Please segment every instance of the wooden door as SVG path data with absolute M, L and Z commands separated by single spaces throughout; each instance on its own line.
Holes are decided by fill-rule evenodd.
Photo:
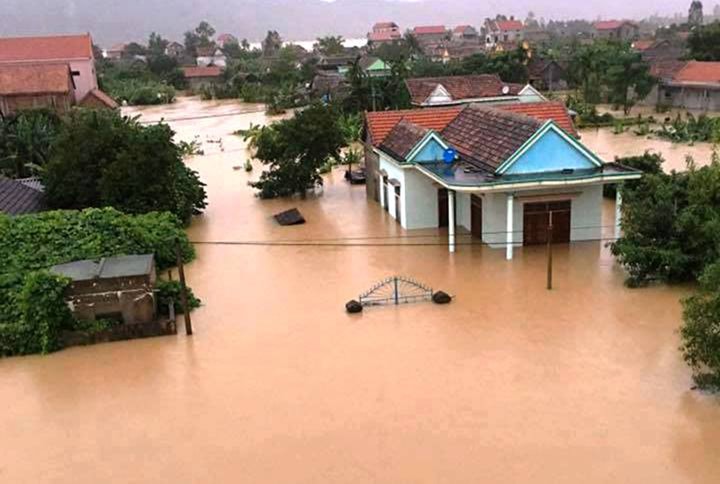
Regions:
M 548 241 L 548 228 L 552 217 L 553 233 L 553 243 L 566 243 L 570 241 L 571 203 L 568 199 L 567 201 L 528 203 L 524 204 L 523 233 L 523 241 L 524 245 L 546 244 Z
M 475 195 L 471 195 L 471 228 L 472 236 L 482 239 L 482 198 Z
M 448 212 L 449 208 L 448 201 L 448 192 L 446 188 L 438 189 L 438 213 L 439 227 L 449 227 L 449 216 Z

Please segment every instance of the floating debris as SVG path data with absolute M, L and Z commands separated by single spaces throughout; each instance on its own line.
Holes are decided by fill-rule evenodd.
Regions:
M 304 224 L 306 221 L 302 215 L 296 207 L 291 209 L 274 215 L 274 217 L 279 224 L 283 226 L 288 226 L 293 225 Z

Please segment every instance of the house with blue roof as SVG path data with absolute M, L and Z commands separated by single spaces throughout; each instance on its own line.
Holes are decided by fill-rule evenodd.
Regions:
M 374 177 L 378 202 L 405 230 L 448 227 L 448 245 L 450 253 L 456 251 L 457 230 L 465 230 L 492 247 L 505 248 L 507 258 L 512 260 L 514 248 L 522 245 L 547 244 L 549 236 L 556 243 L 601 239 L 602 233 L 603 185 L 641 178 L 642 172 L 612 162 L 606 163 L 580 142 L 564 106 L 559 103 L 523 103 L 509 107 L 499 106 L 469 105 L 451 113 L 442 111 L 418 115 L 411 111 L 403 113 L 371 113 L 367 118 L 368 148 L 371 152 L 368 177 Z M 618 194 L 615 229 L 619 233 L 619 208 L 622 202 Z

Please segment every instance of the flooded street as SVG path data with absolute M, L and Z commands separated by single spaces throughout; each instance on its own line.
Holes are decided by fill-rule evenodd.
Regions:
M 68 349 L 57 354 L 0 360 L 0 399 L 7 403 L 0 417 L 0 483 L 309 482 L 624 483 L 720 483 L 720 398 L 690 390 L 691 376 L 679 353 L 680 300 L 691 288 L 659 286 L 633 290 L 623 287 L 623 273 L 600 241 L 555 248 L 555 290 L 545 290 L 545 250 L 541 247 L 518 249 L 514 262 L 504 260 L 504 251 L 460 243 L 457 254 L 449 254 L 441 233 L 406 234 L 376 203 L 366 201 L 364 186 L 348 186 L 339 169 L 327 177 L 323 193 L 305 200 L 258 200 L 246 183 L 260 176 L 259 164 L 249 175 L 241 168 L 246 159 L 245 143 L 231 132 L 267 120 L 260 106 L 181 99 L 176 105 L 143 109 L 143 120 L 171 119 L 180 139 L 200 138 L 206 154 L 188 161 L 208 185 L 209 207 L 188 229 L 199 256 L 187 269 L 188 281 L 205 305 L 193 313 L 194 334 Z M 346 315 L 343 305 L 382 278 L 401 273 L 457 296 L 448 307 L 429 303 L 368 309 L 361 315 Z M 210 244 L 220 242 L 281 240 L 336 242 L 334 246 L 287 246 Z M 308 221 L 303 226 L 279 227 L 271 214 L 297 205 Z M 583 140 L 596 150 L 609 140 L 583 132 Z M 612 225 L 614 205 L 606 201 L 604 224 Z
M 655 138 L 650 139 L 646 136 L 638 136 L 633 133 L 631 127 L 629 131 L 619 134 L 614 134 L 612 128 L 594 129 L 585 129 L 580 132 L 582 142 L 606 161 L 611 161 L 616 157 L 621 157 L 641 155 L 646 151 L 661 153 L 665 159 L 664 168 L 667 173 L 673 170 L 682 171 L 686 169 L 686 156 L 691 156 L 698 167 L 710 163 L 714 146 L 710 143 L 697 143 L 693 145 L 682 143 L 673 143 L 667 140 Z

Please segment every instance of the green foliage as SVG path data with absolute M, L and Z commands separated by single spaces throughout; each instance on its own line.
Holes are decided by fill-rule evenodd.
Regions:
M 645 174 L 661 174 L 663 171 L 662 166 L 664 159 L 661 154 L 647 151 L 642 155 L 638 156 L 620 157 L 615 157 L 615 162 L 627 167 L 633 168 L 641 171 Z M 609 184 L 603 186 L 603 193 L 605 197 L 614 199 L 616 196 L 617 185 Z M 640 182 L 630 181 L 625 183 L 627 187 L 634 187 Z
M 654 133 L 658 136 L 678 143 L 711 142 L 716 143 L 720 142 L 720 118 L 715 118 L 702 114 L 697 117 L 688 112 L 684 119 L 679 113 L 673 120 L 664 122 Z
M 155 211 L 169 211 L 187 224 L 193 214 L 199 213 L 206 207 L 206 195 L 203 184 L 196 173 L 183 164 L 181 150 L 172 142 L 173 132 L 166 124 L 143 126 L 136 121 L 112 111 L 74 110 L 64 119 L 55 143 L 51 158 L 43 175 L 47 203 L 51 208 L 73 209 L 112 206 L 127 213 L 143 213 Z
M 246 160 L 244 164 L 244 170 L 249 173 L 250 172 L 252 172 L 253 168 L 253 166 L 250 160 Z
M 343 45 L 344 41 L 343 36 L 327 36 L 320 38 L 318 38 L 314 48 L 320 53 L 327 56 L 343 54 L 345 49 Z
M 360 140 L 362 135 L 363 125 L 363 121 L 361 115 L 356 113 L 342 114 L 338 119 L 339 129 L 341 130 L 347 144 L 361 141 Z
M 190 55 L 197 56 L 197 47 L 207 47 L 213 45 L 212 37 L 215 33 L 215 29 L 206 21 L 201 21 L 194 30 L 185 32 L 184 37 L 184 44 L 186 52 Z
M 306 191 L 322 184 L 322 178 L 319 173 L 319 169 L 328 159 L 340 160 L 340 148 L 345 145 L 345 139 L 338 125 L 339 112 L 334 107 L 315 104 L 299 112 L 292 118 L 262 128 L 256 138 L 256 157 L 270 168 L 263 172 L 259 181 L 250 184 L 259 191 L 260 198 L 270 198 L 288 196 L 299 193 L 304 195 Z
M 112 255 L 154 253 L 159 269 L 175 265 L 175 243 L 180 240 L 182 258 L 187 262 L 195 258 L 195 252 L 175 217 L 168 213 L 153 213 L 135 216 L 125 215 L 112 208 L 78 211 L 58 211 L 15 217 L 0 216 L 0 253 L 3 263 L 0 267 L 0 355 L 5 356 L 59 350 L 59 335 L 62 330 L 84 329 L 71 316 L 62 296 L 68 281 L 45 271 L 53 265 L 83 259 L 96 259 Z
M 685 360 L 693 370 L 693 376 L 698 387 L 709 390 L 720 391 L 720 262 L 716 261 L 706 267 L 700 279 L 700 288 L 699 292 L 683 301 L 684 310 L 683 315 L 684 323 L 680 331 L 682 341 L 681 348 Z
M 622 107 L 626 114 L 637 101 L 648 95 L 656 80 L 649 74 L 649 64 L 643 60 L 640 54 L 632 50 L 629 44 L 609 41 L 597 41 L 589 45 L 577 45 L 570 60 L 569 72 L 570 79 L 575 85 L 579 86 L 582 98 L 586 103 L 595 104 L 605 100 Z
M 60 122 L 59 117 L 53 112 L 46 110 L 31 110 L 20 112 L 13 116 L 4 118 L 0 117 L 0 175 L 18 178 L 34 175 L 40 172 L 48 160 L 52 143 Z
M 691 162 L 687 171 L 682 173 L 655 173 L 644 176 L 642 180 L 622 187 L 623 201 L 622 214 L 623 236 L 611 246 L 612 251 L 629 272 L 629 284 L 638 285 L 652 279 L 673 282 L 696 280 L 708 264 L 718 260 L 720 253 L 720 163 L 715 160 L 709 165 L 698 169 Z
M 173 280 L 158 280 L 156 287 L 158 298 L 159 309 L 162 314 L 167 315 L 169 304 L 174 302 L 177 314 L 182 313 L 182 307 L 180 303 L 181 299 L 181 285 L 179 281 Z M 201 300 L 197 298 L 191 289 L 187 287 L 188 305 L 191 310 L 201 307 Z
M 171 86 L 160 82 L 149 80 L 144 81 L 135 79 L 125 80 L 117 80 L 105 79 L 104 85 L 111 96 L 120 103 L 126 103 L 129 105 L 155 105 L 172 103 L 175 98 L 175 89 Z
M 699 27 L 693 29 L 687 41 L 690 59 L 702 61 L 720 61 L 720 22 L 716 21 L 713 23 Z

